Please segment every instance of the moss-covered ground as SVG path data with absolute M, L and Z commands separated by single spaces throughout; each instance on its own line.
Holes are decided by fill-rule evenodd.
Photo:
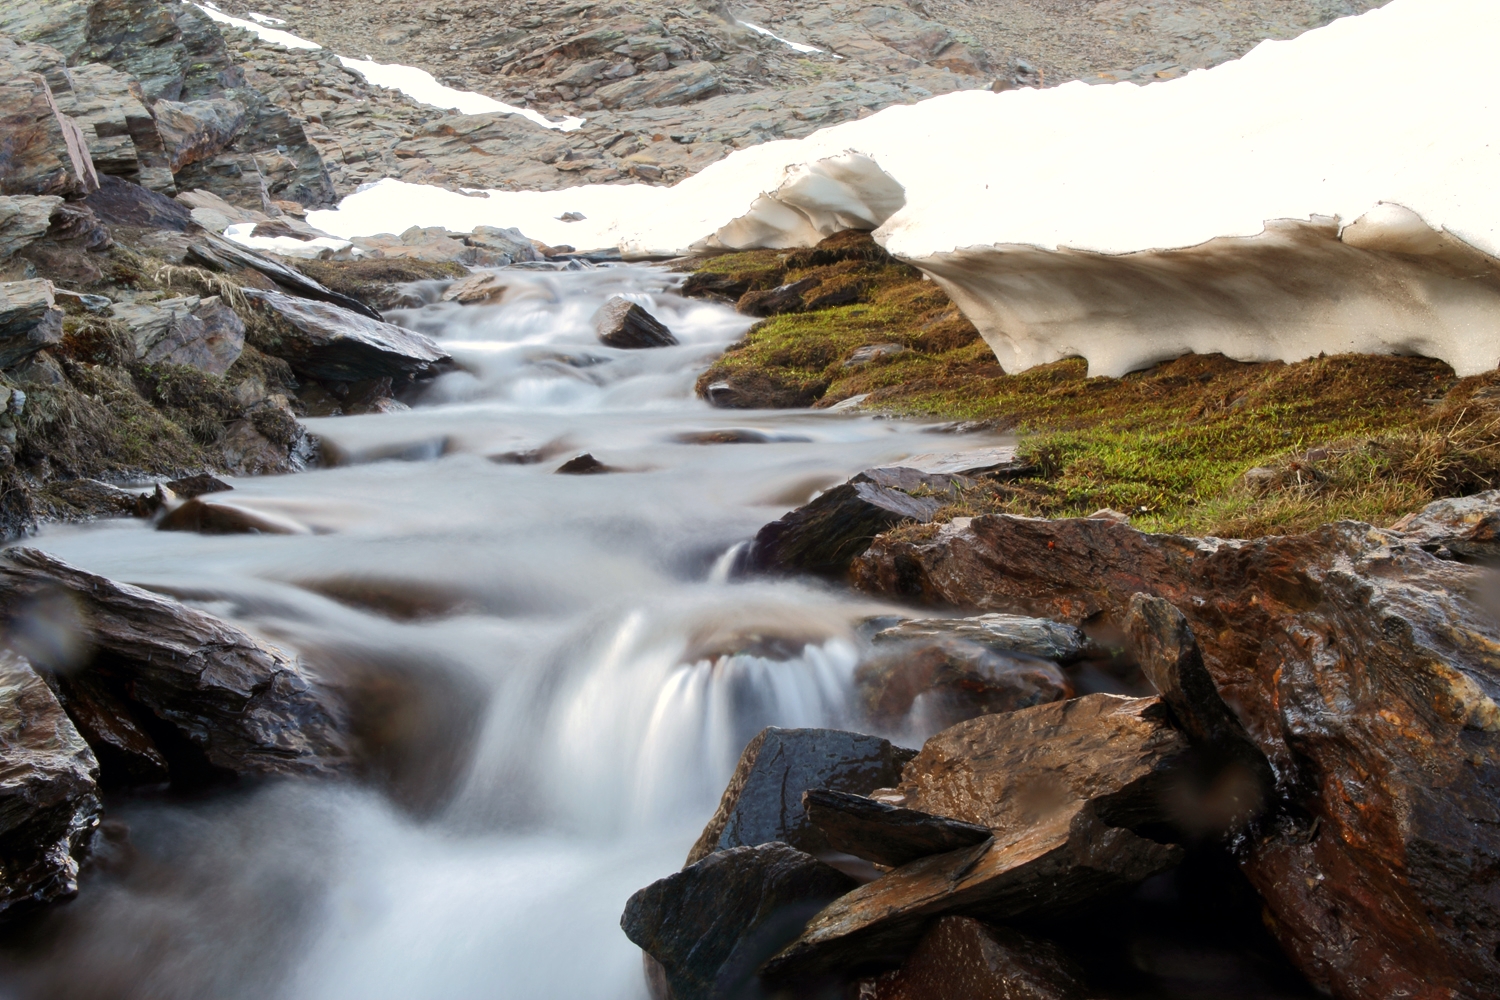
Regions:
M 757 292 L 806 281 L 794 310 L 766 318 L 701 378 L 699 391 L 735 386 L 739 405 L 827 405 L 863 394 L 862 407 L 907 416 L 975 422 L 1013 434 L 1033 471 L 1005 481 L 982 483 L 944 511 L 947 516 L 997 511 L 1047 516 L 1086 515 L 1106 507 L 1126 513 L 1141 528 L 1246 537 L 1296 531 L 1345 517 L 1384 524 L 1436 498 L 1500 486 L 1500 372 L 1461 380 L 1442 362 L 1424 358 L 1359 355 L 1324 357 L 1293 363 L 1239 363 L 1221 356 L 1189 356 L 1120 378 L 1089 378 L 1083 361 L 1075 358 L 1009 375 L 939 287 L 904 265 L 884 257 L 867 237 L 842 234 L 815 251 L 733 253 L 699 262 L 692 282 L 704 291 L 721 291 L 752 307 Z M 852 282 L 859 287 L 853 300 L 820 309 L 815 301 Z M 876 345 L 899 345 L 868 362 L 852 364 L 857 350 Z

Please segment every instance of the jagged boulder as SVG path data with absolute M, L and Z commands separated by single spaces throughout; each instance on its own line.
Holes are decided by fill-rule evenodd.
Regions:
M 242 353 L 245 342 L 245 326 L 236 313 L 217 296 L 207 297 L 187 296 L 150 303 L 117 304 L 113 308 L 113 317 L 128 325 L 134 338 L 136 358 L 147 363 L 166 363 L 191 366 L 215 375 L 223 375 Z
M 879 864 L 895 867 L 928 856 L 975 846 L 993 837 L 988 827 L 906 808 L 873 797 L 824 789 L 814 789 L 803 794 L 803 805 L 808 819 L 823 835 L 834 850 Z
M 900 785 L 880 798 L 890 804 L 989 828 L 993 838 L 976 846 L 929 856 L 906 864 L 840 898 L 811 920 L 801 936 L 767 964 L 765 972 L 774 979 L 797 979 L 856 967 L 911 950 L 931 918 L 950 913 L 993 919 L 1055 916 L 1175 865 L 1182 850 L 1132 832 L 1152 828 L 1168 819 L 1162 801 L 1191 752 L 1158 700 L 1094 695 L 970 721 L 935 735 L 905 768 Z
M 97 760 L 44 681 L 27 662 L 9 651 L 0 651 L 0 912 L 22 903 L 40 903 L 71 895 L 77 892 L 77 876 L 101 810 Z
M 38 351 L 61 342 L 63 311 L 56 306 L 52 283 L 45 279 L 31 279 L 17 282 L 0 282 L 0 368 L 11 367 Z
M 0 196 L 0 262 L 47 234 L 53 212 L 63 203 L 61 198 L 54 196 Z
M 157 129 L 161 136 L 168 165 L 174 176 L 187 165 L 213 156 L 231 144 L 245 126 L 247 113 L 244 103 L 226 98 L 216 98 L 187 102 L 158 101 L 153 108 Z
M 503 228 L 488 226 L 478 226 L 462 240 L 465 245 L 489 251 L 502 257 L 504 264 L 537 261 L 544 259 L 530 239 L 524 236 L 518 228 Z
M 1184 615 L 1215 687 L 1276 774 L 1280 814 L 1248 844 L 1242 868 L 1265 900 L 1278 941 L 1314 984 L 1342 998 L 1397 994 L 1479 996 L 1500 990 L 1500 959 L 1484 928 L 1500 926 L 1500 832 L 1494 804 L 1500 790 L 1500 669 L 1493 652 L 1500 643 L 1490 571 L 1461 560 L 1485 556 L 1500 507 L 1500 491 L 1438 503 L 1403 523 L 1410 533 L 1350 521 L 1326 525 L 1306 534 L 1242 541 L 1145 534 L 1122 524 L 1093 519 L 1043 520 L 990 514 L 943 530 L 927 541 L 880 541 L 857 561 L 851 576 L 866 591 L 966 608 L 1045 614 L 1074 622 L 1091 618 L 1123 628 L 1135 593 L 1167 600 Z
M 723 1000 L 743 996 L 757 985 L 755 979 L 761 963 L 797 934 L 810 916 L 855 885 L 854 880 L 826 863 L 779 842 L 719 851 L 635 893 L 628 901 L 620 923 L 628 938 L 659 964 L 672 1000 Z
M 639 305 L 623 297 L 617 296 L 608 301 L 599 311 L 594 318 L 598 339 L 607 346 L 618 348 L 633 349 L 673 346 L 679 342 L 666 326 Z
M 406 378 L 434 374 L 437 367 L 451 359 L 435 342 L 422 335 L 345 309 L 332 303 L 312 301 L 275 292 L 248 290 L 244 293 L 266 323 L 250 334 L 250 341 L 256 348 L 287 361 L 295 373 L 317 379 L 351 382 L 379 377 Z
M 690 865 L 717 851 L 777 841 L 814 853 L 828 850 L 828 843 L 807 818 L 801 801 L 804 791 L 821 788 L 862 793 L 895 783 L 912 753 L 875 736 L 825 729 L 783 729 L 770 726 L 752 739 L 746 747 L 716 811 L 687 857 Z
M 0 152 L 0 195 L 52 195 L 66 197 L 82 196 L 98 187 L 99 181 L 80 126 L 59 110 L 45 78 L 37 73 L 19 70 L 11 63 L 0 60 L 0 133 L 7 138 Z
M 0 601 L 7 630 L 24 638 L 37 609 L 67 609 L 58 626 L 71 634 L 70 643 L 39 643 L 33 661 L 52 672 L 62 703 L 104 761 L 106 781 L 127 782 L 133 774 L 170 775 L 174 780 L 195 781 L 211 774 L 337 776 L 348 774 L 352 767 L 344 709 L 295 658 L 210 615 L 154 593 L 79 570 L 36 549 L 9 549 L 0 560 Z

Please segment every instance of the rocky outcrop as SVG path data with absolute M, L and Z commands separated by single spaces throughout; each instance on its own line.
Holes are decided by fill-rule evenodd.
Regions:
M 21 71 L 8 61 L 0 60 L 0 131 L 6 135 L 5 149 L 0 156 L 0 195 L 53 195 L 65 197 L 80 197 L 97 188 L 99 182 L 80 126 L 59 110 L 45 78 L 38 73 Z
M 689 866 L 718 851 L 779 841 L 812 853 L 828 850 L 827 842 L 807 818 L 802 805 L 802 793 L 817 788 L 862 793 L 895 783 L 911 753 L 881 738 L 854 733 L 820 729 L 782 729 L 771 726 L 756 736 L 746 747 L 716 811 L 688 855 Z
M 55 196 L 22 196 L 0 196 L 0 262 L 47 234 L 52 214 L 63 201 Z
M 973 1000 L 1088 1000 L 1091 995 L 1076 964 L 1054 943 L 1007 928 L 994 927 L 966 917 L 950 916 L 937 920 L 898 970 L 858 982 L 850 992 L 858 1000 Z
M 846 574 L 852 561 L 881 533 L 904 522 L 928 523 L 954 491 L 954 477 L 926 475 L 910 469 L 871 469 L 818 496 L 815 500 L 762 527 L 755 537 L 745 561 L 745 569 L 756 572 L 780 573 L 803 572 L 838 578 Z
M 96 759 L 45 683 L 25 660 L 8 651 L 0 651 L 0 912 L 24 903 L 41 903 L 72 895 L 77 892 L 77 876 L 101 812 Z
M 0 368 L 13 366 L 43 348 L 56 344 L 61 341 L 63 312 L 56 306 L 52 283 L 44 278 L 12 282 L 0 282 Z
M 215 155 L 232 143 L 245 126 L 247 113 L 244 104 L 226 97 L 188 102 L 159 101 L 153 108 L 157 129 L 164 145 L 168 165 L 175 175 L 189 164 L 198 162 Z
M 102 63 L 91 63 L 67 69 L 67 89 L 52 88 L 60 110 L 76 120 L 82 129 L 89 152 L 99 173 L 122 177 L 152 190 L 170 194 L 175 190 L 170 163 L 145 93 L 135 77 Z
M 102 760 L 105 782 L 128 782 L 133 773 L 159 774 L 163 767 L 172 779 L 191 783 L 215 774 L 343 776 L 352 767 L 342 708 L 297 659 L 209 615 L 157 594 L 81 571 L 38 550 L 8 549 L 0 563 L 0 600 L 10 632 L 24 636 L 28 611 L 51 599 L 50 607 L 71 607 L 72 622 L 63 623 L 80 641 L 52 648 L 34 662 L 52 672 L 62 702 Z
M 649 106 L 666 106 L 686 104 L 719 90 L 720 82 L 712 63 L 698 62 L 685 64 L 660 73 L 637 76 L 599 87 L 595 92 L 596 99 L 606 108 L 614 110 L 626 110 Z
M 855 565 L 852 577 L 866 590 L 964 607 L 1039 612 L 1066 619 L 1126 623 L 1137 592 L 1171 602 L 1195 636 L 1206 673 L 1275 773 L 1281 814 L 1246 845 L 1241 867 L 1264 899 L 1278 940 L 1314 983 L 1343 999 L 1397 993 L 1479 996 L 1500 985 L 1500 959 L 1479 929 L 1497 925 L 1493 803 L 1500 772 L 1500 677 L 1492 652 L 1500 638 L 1487 571 L 1439 554 L 1482 553 L 1500 493 L 1435 504 L 1405 523 L 1412 535 L 1349 521 L 1327 525 L 1309 534 L 1242 541 L 1148 535 L 1105 520 L 1042 520 L 990 515 L 945 528 L 926 541 L 878 542 Z
M 742 996 L 757 986 L 756 974 L 762 962 L 795 936 L 813 913 L 854 886 L 854 879 L 813 857 L 779 842 L 719 851 L 635 893 L 627 903 L 620 923 L 627 936 L 659 965 L 672 1000 L 704 1000 Z
M 384 377 L 405 379 L 435 374 L 437 366 L 450 360 L 447 354 L 425 336 L 356 313 L 331 303 L 313 301 L 275 292 L 248 290 L 244 293 L 265 322 L 250 333 L 249 342 L 265 352 L 284 359 L 296 373 L 317 379 L 347 382 Z
M 1163 821 L 1162 797 L 1190 752 L 1187 741 L 1171 727 L 1159 700 L 1094 696 L 968 721 L 932 737 L 904 771 L 901 783 L 883 801 L 989 828 L 994 836 L 979 845 L 915 860 L 841 897 L 811 920 L 800 937 L 766 964 L 765 973 L 771 980 L 804 978 L 881 961 L 911 950 L 932 918 L 949 913 L 999 920 L 1055 916 L 1177 864 L 1181 850 L 1134 833 Z
M 677 345 L 678 341 L 668 328 L 638 304 L 617 295 L 608 301 L 593 318 L 598 338 L 606 346 L 625 349 L 640 349 Z

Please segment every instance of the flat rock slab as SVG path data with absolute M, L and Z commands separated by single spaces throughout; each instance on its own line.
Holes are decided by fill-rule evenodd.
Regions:
M 1018 461 L 1016 448 L 1012 445 L 955 452 L 926 453 L 902 459 L 901 465 L 931 474 L 970 475 L 1001 470 L 1022 464 Z
M 1087 697 L 964 722 L 932 737 L 904 770 L 902 780 L 885 802 L 991 829 L 993 841 L 911 862 L 841 898 L 811 921 L 803 935 L 767 965 L 767 974 L 777 978 L 806 976 L 855 967 L 910 950 L 931 917 L 949 913 L 993 919 L 1058 915 L 1177 864 L 1181 850 L 1134 834 L 1128 826 L 1152 826 L 1164 819 L 1164 796 L 1191 750 L 1186 739 L 1170 726 L 1160 701 L 1091 694 Z
M 803 794 L 803 805 L 809 821 L 820 831 L 834 850 L 879 864 L 896 867 L 921 858 L 974 846 L 991 838 L 992 832 L 985 827 L 898 806 L 861 795 L 824 789 L 814 789 Z
M 84 203 L 101 220 L 112 225 L 184 232 L 193 221 L 189 208 L 160 193 L 119 177 L 104 175 L 98 188 L 85 199 Z
M 817 788 L 863 793 L 894 784 L 912 753 L 876 736 L 827 729 L 783 729 L 770 726 L 748 743 L 715 813 L 687 858 L 690 865 L 716 851 L 779 841 L 813 853 L 830 849 L 824 837 L 807 819 L 802 806 L 802 793 Z
M 594 319 L 599 341 L 607 346 L 624 349 L 642 349 L 677 345 L 679 342 L 666 326 L 638 304 L 617 295 L 612 298 L 599 310 Z
M 850 993 L 858 1000 L 1087 1000 L 1091 995 L 1084 983 L 1082 972 L 1057 944 L 1007 928 L 991 926 L 969 918 L 949 915 L 935 922 L 899 969 L 858 983 Z
M 335 291 L 296 270 L 211 232 L 204 232 L 188 247 L 187 256 L 193 261 L 219 271 L 252 270 L 264 276 L 289 293 L 302 298 L 334 305 L 378 322 L 382 321 L 382 316 L 377 310 L 354 298 Z
M 344 709 L 295 658 L 206 613 L 154 593 L 84 572 L 35 549 L 13 548 L 0 557 L 0 603 L 14 616 L 52 595 L 65 594 L 78 619 L 71 626 L 82 645 L 81 662 L 39 664 L 55 670 L 63 702 L 68 705 L 75 677 L 84 680 L 98 712 L 126 730 L 170 732 L 171 739 L 149 739 L 171 766 L 174 778 L 197 765 L 241 775 L 341 776 L 349 772 L 351 764 Z M 108 733 L 84 732 L 91 745 L 116 743 Z
M 1018 653 L 1067 664 L 1081 658 L 1092 645 L 1082 629 L 1073 624 L 1028 616 L 992 613 L 984 615 L 962 618 L 912 619 L 876 632 L 872 639 L 875 644 L 951 637 L 977 643 L 997 652 Z
M 1341 997 L 1438 994 L 1473 996 L 1500 993 L 1500 955 L 1474 928 L 1496 926 L 1500 888 L 1500 663 L 1493 652 L 1500 646 L 1490 571 L 1455 558 L 1465 543 L 1483 547 L 1500 511 L 1500 493 L 1492 491 L 1458 501 L 1439 501 L 1404 523 L 1410 533 L 1350 521 L 1326 525 L 1306 534 L 1237 540 L 1147 534 L 1107 520 L 980 516 L 918 542 L 879 542 L 857 561 L 851 573 L 860 589 L 896 598 L 1081 621 L 1090 617 L 1123 628 L 1137 592 L 1168 601 L 1185 615 L 1215 686 L 1277 775 L 1276 795 L 1297 807 L 1253 842 L 1241 866 L 1266 902 L 1279 941 L 1309 980 Z
M 84 858 L 101 810 L 97 760 L 48 687 L 27 661 L 7 651 L 0 651 L 0 912 L 23 902 L 46 902 L 76 893 L 80 859 Z
M 328 303 L 278 293 L 246 289 L 244 294 L 268 321 L 269 330 L 253 330 L 249 341 L 260 350 L 286 360 L 296 373 L 313 378 L 347 382 L 383 377 L 410 377 L 431 374 L 436 366 L 452 359 L 434 342 L 425 336 Z
M 620 923 L 628 938 L 659 964 L 674 1000 L 720 1000 L 757 995 L 755 977 L 761 963 L 799 933 L 807 919 L 831 901 L 854 887 L 855 880 L 815 858 L 779 842 L 718 852 L 635 893 L 628 901 Z

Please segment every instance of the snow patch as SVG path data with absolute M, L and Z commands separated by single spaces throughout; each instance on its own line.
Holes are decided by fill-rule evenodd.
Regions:
M 440 108 L 455 110 L 466 115 L 499 112 L 520 115 L 546 128 L 567 132 L 576 130 L 584 124 L 584 119 L 570 116 L 556 122 L 533 110 L 515 107 L 476 92 L 462 91 L 440 84 L 430 73 L 415 67 L 396 64 L 383 64 L 367 59 L 362 60 L 339 56 L 342 65 L 357 72 L 370 84 L 398 91 L 419 102 Z
M 211 20 L 250 31 L 265 41 L 276 44 L 288 49 L 318 50 L 323 47 L 317 43 L 255 21 L 238 18 L 225 13 L 207 0 L 201 3 L 195 3 L 190 0 L 182 0 L 202 10 Z
M 255 12 L 249 12 L 246 16 L 250 19 L 260 24 L 273 27 L 280 26 L 287 24 L 286 20 Z
M 321 237 L 306 241 L 287 236 L 271 237 L 251 235 L 257 223 L 248 222 L 231 225 L 222 233 L 226 238 L 240 245 L 260 251 L 268 251 L 283 256 L 302 258 L 318 258 L 324 250 L 338 251 L 352 245 L 349 240 Z
M 757 33 L 780 42 L 796 51 L 806 54 L 823 53 L 823 49 L 806 44 L 793 41 L 778 35 L 766 28 L 744 21 L 737 21 L 737 23 Z

